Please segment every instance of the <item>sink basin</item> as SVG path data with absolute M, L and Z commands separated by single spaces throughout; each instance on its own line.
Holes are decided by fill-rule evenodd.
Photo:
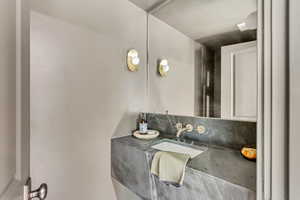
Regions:
M 188 147 L 188 146 L 172 142 L 168 141 L 163 141 L 159 143 L 152 146 L 152 148 L 156 149 L 156 150 L 172 152 L 178 153 L 187 154 L 191 156 L 191 158 L 193 158 L 199 155 L 205 151 L 203 150 L 197 149 L 192 147 Z

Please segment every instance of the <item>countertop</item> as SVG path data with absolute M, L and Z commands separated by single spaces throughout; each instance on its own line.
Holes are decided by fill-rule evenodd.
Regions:
M 199 171 L 226 181 L 239 186 L 244 187 L 255 192 L 256 190 L 256 163 L 252 161 L 249 161 L 243 158 L 239 151 L 228 148 L 217 146 L 207 145 L 195 142 L 196 141 L 185 140 L 184 142 L 188 144 L 193 143 L 193 145 L 200 147 L 206 147 L 207 150 L 191 160 L 190 160 L 186 167 L 194 170 Z M 124 136 L 126 137 L 114 138 L 113 137 L 112 141 L 138 149 L 138 150 L 154 154 L 156 150 L 151 148 L 151 146 L 159 142 L 163 139 L 175 139 L 171 137 L 158 138 L 150 140 L 142 140 L 135 138 L 132 136 Z

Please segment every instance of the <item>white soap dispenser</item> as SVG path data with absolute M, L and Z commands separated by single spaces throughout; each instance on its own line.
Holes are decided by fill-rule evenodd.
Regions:
M 146 120 L 146 115 L 147 114 L 143 113 L 140 115 L 139 128 L 139 132 L 142 134 L 147 134 L 148 129 L 147 118 Z

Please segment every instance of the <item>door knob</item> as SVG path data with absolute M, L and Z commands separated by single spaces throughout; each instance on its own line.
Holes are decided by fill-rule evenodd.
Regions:
M 42 200 L 46 199 L 48 190 L 47 184 L 45 183 L 41 184 L 39 188 L 35 190 L 31 191 L 31 178 L 28 178 L 28 179 L 24 187 L 24 200 L 26 200 L 37 199 Z
M 38 199 L 42 200 L 46 199 L 47 195 L 47 189 L 48 191 L 47 184 L 43 183 L 44 184 L 41 184 L 39 188 L 31 192 L 30 193 L 30 199 L 36 198 L 40 198 Z

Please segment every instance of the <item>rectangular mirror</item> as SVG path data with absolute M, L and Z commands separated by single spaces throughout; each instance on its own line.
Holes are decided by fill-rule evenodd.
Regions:
M 150 98 L 149 107 L 149 112 L 167 113 L 181 115 L 189 115 L 239 120 L 256 121 L 257 109 L 257 79 L 259 70 L 257 68 L 257 46 L 256 42 L 257 34 L 257 0 L 146 0 L 131 0 L 148 12 L 148 34 L 149 94 Z

